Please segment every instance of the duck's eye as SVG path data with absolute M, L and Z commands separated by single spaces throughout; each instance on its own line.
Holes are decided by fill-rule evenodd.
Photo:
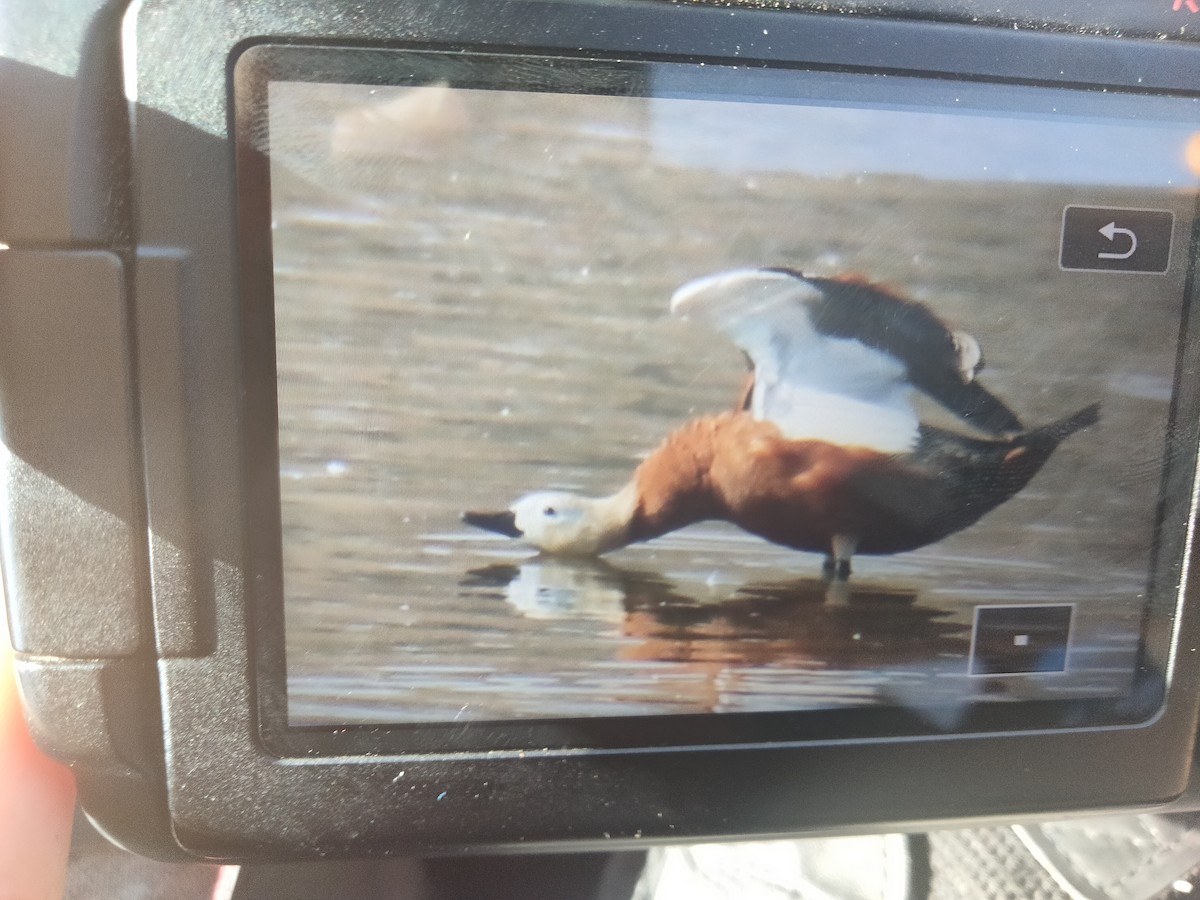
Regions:
M 546 506 L 543 511 L 543 514 L 547 516 L 554 516 L 557 514 L 555 508 L 551 506 Z

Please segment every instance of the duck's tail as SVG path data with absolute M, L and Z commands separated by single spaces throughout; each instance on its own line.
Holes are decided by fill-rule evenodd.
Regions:
M 1100 418 L 1100 402 L 1089 405 L 1072 414 L 1028 432 L 1024 439 L 1026 443 L 1047 445 L 1052 448 L 1076 432 L 1097 423 Z

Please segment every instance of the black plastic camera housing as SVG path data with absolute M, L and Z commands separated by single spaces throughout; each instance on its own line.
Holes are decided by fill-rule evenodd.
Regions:
M 1200 445 L 1194 180 L 1171 197 L 1170 257 L 1160 263 L 1181 285 L 1169 397 L 1161 397 L 1166 448 L 1143 466 L 1157 499 L 1143 587 L 1130 600 L 1139 645 L 1126 692 L 1094 703 L 1037 698 L 972 705 L 949 718 L 915 700 L 905 706 L 666 715 L 505 717 L 301 722 L 289 717 L 276 356 L 271 186 L 287 163 L 262 136 L 272 83 L 423 86 L 613 97 L 783 102 L 800 89 L 838 109 L 889 102 L 927 110 L 1009 89 L 1017 104 L 1044 91 L 1077 99 L 1076 119 L 1126 116 L 1141 103 L 1156 116 L 1200 109 L 1200 48 L 1188 7 L 1133 11 L 1129 4 L 1025 4 L 979 22 L 960 4 L 797 4 L 792 8 L 655 2 L 502 2 L 232 3 L 149 0 L 129 5 L 79 6 L 48 35 L 30 10 L 0 4 L 14 26 L 0 41 L 0 180 L 0 431 L 3 437 L 0 537 L 9 619 L 28 718 L 44 748 L 75 766 L 86 810 L 118 842 L 147 855 L 235 860 L 558 848 L 605 849 L 662 841 L 907 828 L 918 824 L 1169 804 L 1184 795 L 1191 773 L 1200 680 L 1198 605 L 1191 570 L 1197 449 Z M 1122 207 L 1160 207 L 1160 195 L 1138 203 L 1142 183 L 1132 171 Z M 1069 341 L 1082 326 L 1048 312 L 1045 323 Z M 1098 278 L 1164 278 L 1156 256 L 1145 273 L 1103 274 Z M 655 94 L 655 80 L 683 72 L 672 89 Z

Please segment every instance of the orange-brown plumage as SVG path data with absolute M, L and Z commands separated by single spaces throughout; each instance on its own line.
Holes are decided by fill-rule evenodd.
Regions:
M 792 441 L 783 437 L 773 423 L 755 420 L 747 413 L 736 411 L 690 421 L 668 437 L 636 470 L 632 483 L 639 501 L 630 526 L 630 541 L 647 540 L 704 519 L 723 519 L 777 544 L 801 550 L 829 553 L 835 535 L 855 536 L 860 554 L 896 553 L 926 545 L 972 523 L 1026 485 L 1065 436 L 1096 420 L 1093 406 L 1069 418 L 1013 439 L 977 439 L 925 427 L 921 446 L 912 454 L 887 454 L 861 447 L 845 447 L 818 441 Z

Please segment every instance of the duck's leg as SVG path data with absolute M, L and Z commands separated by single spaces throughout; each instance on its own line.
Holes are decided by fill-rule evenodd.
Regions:
M 826 557 L 823 567 L 823 573 L 827 579 L 843 581 L 847 580 L 851 573 L 851 559 L 855 551 L 858 541 L 858 537 L 853 535 L 835 534 L 831 540 L 832 550 L 831 555 Z

